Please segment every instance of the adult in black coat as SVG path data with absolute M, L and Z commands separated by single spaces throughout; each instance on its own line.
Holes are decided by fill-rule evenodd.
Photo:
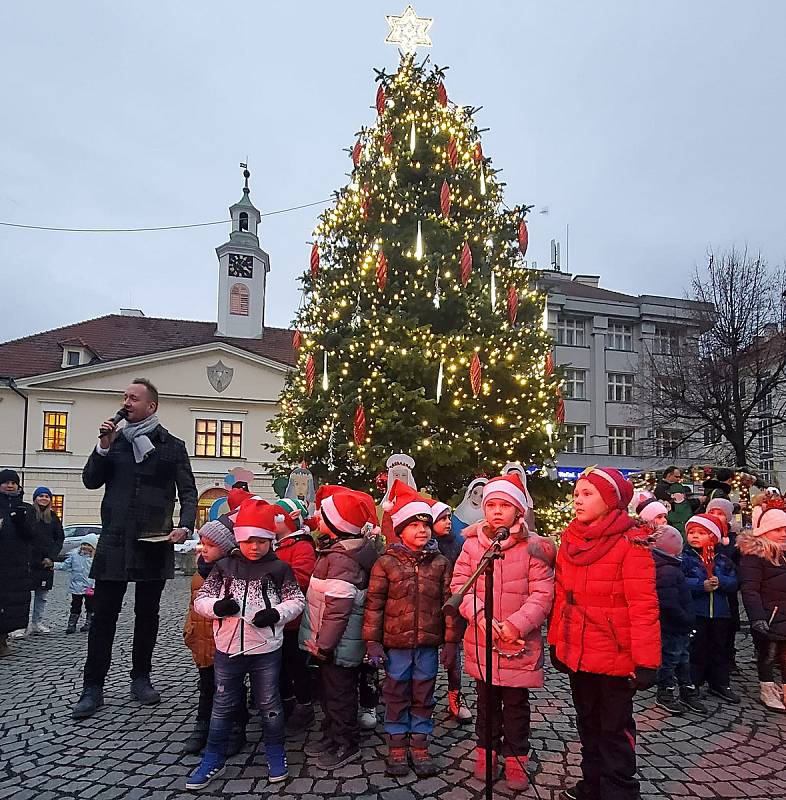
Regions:
M 158 391 L 147 379 L 137 379 L 126 389 L 123 406 L 127 424 L 121 429 L 112 418 L 101 424 L 99 444 L 83 469 L 83 483 L 89 489 L 105 488 L 101 509 L 102 529 L 91 573 L 95 580 L 94 613 L 89 633 L 82 696 L 72 712 L 75 718 L 89 718 L 103 703 L 103 685 L 110 665 L 117 620 L 128 583 L 135 582 L 135 622 L 132 654 L 131 695 L 145 705 L 160 703 L 160 696 L 151 683 L 152 656 L 158 631 L 160 599 L 166 580 L 175 576 L 173 544 L 183 542 L 192 533 L 196 518 L 197 492 L 185 444 L 160 425 L 157 415 Z M 175 529 L 173 519 L 176 494 L 180 504 L 179 524 Z
M 37 487 L 33 494 L 33 508 L 29 514 L 29 521 L 32 534 L 30 549 L 30 567 L 33 593 L 33 611 L 29 630 L 33 633 L 48 633 L 49 629 L 43 625 L 42 620 L 47 600 L 47 596 L 53 585 L 54 561 L 60 552 L 64 541 L 64 533 L 62 524 L 58 516 L 51 508 L 52 494 L 48 487 Z
M 27 517 L 32 508 L 23 502 L 19 475 L 13 470 L 5 469 L 0 472 L 0 656 L 9 655 L 8 634 L 13 631 L 27 628 L 30 600 L 29 548 L 31 535 Z

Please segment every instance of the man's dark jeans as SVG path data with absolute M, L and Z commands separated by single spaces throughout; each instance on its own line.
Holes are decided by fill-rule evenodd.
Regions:
M 88 652 L 84 670 L 84 686 L 103 686 L 110 667 L 117 622 L 128 582 L 96 580 L 93 602 L 93 616 L 88 639 Z M 160 597 L 165 585 L 165 580 L 135 582 L 135 611 L 131 679 L 150 674 L 152 667 L 152 656 L 157 637 L 159 622 Z
M 686 686 L 691 684 L 690 653 L 690 634 L 662 633 L 662 663 L 657 675 L 658 685 L 660 689 L 670 689 L 676 686 Z
M 205 752 L 225 758 L 227 740 L 233 723 L 237 718 L 237 709 L 245 700 L 245 676 L 249 675 L 254 702 L 259 711 L 263 728 L 262 740 L 265 745 L 284 745 L 285 727 L 283 708 L 279 691 L 279 679 L 282 652 L 280 648 L 272 652 L 257 654 L 241 655 L 233 658 L 220 651 L 216 651 L 214 663 L 215 679 L 215 691 L 208 740 Z

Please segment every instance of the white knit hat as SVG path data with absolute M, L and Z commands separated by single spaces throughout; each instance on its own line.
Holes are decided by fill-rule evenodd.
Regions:
M 657 516 L 668 514 L 669 509 L 660 501 L 654 498 L 644 500 L 637 508 L 637 513 L 640 519 L 644 522 L 653 522 Z
M 786 511 L 779 508 L 770 508 L 763 511 L 760 506 L 754 508 L 752 517 L 753 527 L 752 532 L 754 536 L 762 536 L 774 530 L 781 528 L 786 528 Z

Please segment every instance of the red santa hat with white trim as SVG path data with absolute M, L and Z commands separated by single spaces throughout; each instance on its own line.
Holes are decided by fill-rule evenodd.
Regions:
M 272 505 L 263 500 L 251 498 L 245 501 L 241 506 L 236 517 L 233 530 L 235 538 L 238 543 L 254 538 L 276 540 L 276 527 L 286 520 L 283 510 L 278 506 Z
M 507 474 L 490 479 L 485 485 L 483 491 L 483 507 L 490 499 L 501 499 L 513 505 L 524 515 L 531 506 L 531 501 L 519 475 L 515 471 Z
M 377 532 L 377 517 L 376 508 L 373 498 L 366 493 L 335 485 L 323 485 L 318 489 L 315 500 L 317 508 L 328 527 L 338 536 L 364 536 Z
M 432 510 L 429 502 L 410 486 L 397 479 L 393 484 L 390 491 L 388 500 L 383 503 L 383 509 L 390 513 L 395 534 L 399 536 L 404 527 L 411 522 L 418 520 L 433 524 Z
M 714 516 L 706 514 L 697 514 L 688 519 L 684 526 L 687 533 L 689 527 L 699 527 L 710 534 L 715 537 L 717 543 L 728 545 L 729 541 L 727 527 L 724 522 Z

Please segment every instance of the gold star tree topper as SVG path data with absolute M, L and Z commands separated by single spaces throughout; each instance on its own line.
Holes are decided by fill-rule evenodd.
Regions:
M 390 29 L 385 41 L 388 43 L 398 45 L 399 49 L 406 55 L 414 54 L 419 46 L 431 47 L 432 43 L 428 33 L 433 23 L 433 18 L 420 18 L 412 6 L 408 5 L 401 16 L 394 16 L 386 15 L 386 19 Z

